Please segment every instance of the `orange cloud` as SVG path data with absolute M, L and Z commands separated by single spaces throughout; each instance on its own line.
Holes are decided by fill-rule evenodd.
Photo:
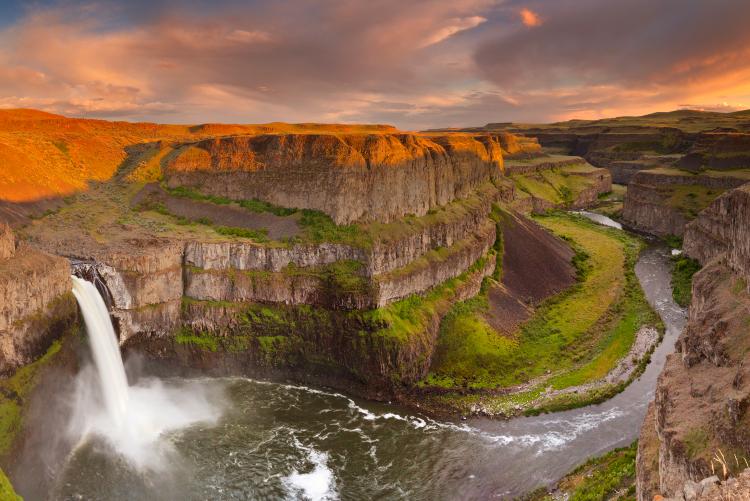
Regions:
M 541 25 L 542 21 L 537 13 L 527 8 L 522 8 L 519 12 L 520 17 L 523 24 L 528 27 L 536 27 Z

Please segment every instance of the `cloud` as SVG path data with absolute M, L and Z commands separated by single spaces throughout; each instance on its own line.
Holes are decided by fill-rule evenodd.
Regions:
M 508 121 L 545 121 L 576 117 L 592 118 L 616 114 L 634 114 L 676 108 L 682 103 L 750 103 L 750 32 L 744 27 L 750 15 L 750 4 L 740 0 L 701 2 L 634 0 L 611 2 L 592 0 L 342 0 L 330 3 L 307 0 L 243 1 L 103 0 L 87 3 L 51 0 L 29 4 L 16 20 L 0 26 L 0 106 L 31 106 L 74 115 L 180 122 L 350 121 L 389 122 L 408 129 Z
M 226 37 L 228 40 L 242 43 L 264 43 L 270 41 L 271 37 L 267 32 L 260 31 L 232 30 Z
M 486 18 L 479 16 L 470 16 L 472 17 L 460 18 L 455 18 L 448 20 L 448 24 L 445 26 L 440 28 L 421 43 L 419 47 L 425 47 L 439 43 L 454 35 L 459 32 L 474 28 L 487 21 Z
M 528 27 L 532 27 L 541 26 L 542 22 L 538 14 L 531 10 L 527 8 L 522 8 L 519 12 L 520 17 L 523 24 Z

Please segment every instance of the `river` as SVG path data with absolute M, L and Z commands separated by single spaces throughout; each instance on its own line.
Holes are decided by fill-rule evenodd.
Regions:
M 643 251 L 635 270 L 648 299 L 666 325 L 665 337 L 644 373 L 624 391 L 603 404 L 553 414 L 502 421 L 485 419 L 452 422 L 436 421 L 397 406 L 357 400 L 332 391 L 235 378 L 194 380 L 170 380 L 163 383 L 176 389 L 186 385 L 215 393 L 225 392 L 229 403 L 221 419 L 213 425 L 195 425 L 162 438 L 172 452 L 157 471 L 142 472 L 113 457 L 104 441 L 90 437 L 72 453 L 53 496 L 57 499 L 173 499 L 177 500 L 314 499 L 385 499 L 436 500 L 510 498 L 554 481 L 585 460 L 636 439 L 660 370 L 686 320 L 686 313 L 671 300 L 669 256 L 666 248 L 652 246 Z

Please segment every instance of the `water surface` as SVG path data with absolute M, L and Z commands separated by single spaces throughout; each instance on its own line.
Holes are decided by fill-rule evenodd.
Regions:
M 386 499 L 433 500 L 510 498 L 554 481 L 590 457 L 632 442 L 637 436 L 665 358 L 685 322 L 685 313 L 671 298 L 668 250 L 652 246 L 642 253 L 635 270 L 648 299 L 661 316 L 667 328 L 664 342 L 658 347 L 643 375 L 622 393 L 600 405 L 547 415 L 502 421 L 475 418 L 466 422 L 438 422 L 400 407 L 356 400 L 335 392 L 242 379 L 190 380 L 190 385 L 210 385 L 213 391 L 226 391 L 231 406 L 216 425 L 196 425 L 163 438 L 174 450 L 159 472 L 136 472 L 126 461 L 114 459 L 103 440 L 88 438 L 71 456 L 54 495 L 55 499 L 162 499 L 166 500 L 323 499 Z M 173 380 L 166 385 L 186 384 L 185 380 Z

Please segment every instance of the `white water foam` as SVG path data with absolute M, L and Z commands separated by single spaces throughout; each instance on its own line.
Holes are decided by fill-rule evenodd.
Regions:
M 357 404 L 354 400 L 340 393 L 320 390 L 311 388 L 301 385 L 287 385 L 280 385 L 287 389 L 334 397 L 346 400 L 349 409 L 359 414 L 365 421 L 392 420 L 401 421 L 416 429 L 421 429 L 426 431 L 442 429 L 448 429 L 459 432 L 470 433 L 486 440 L 491 443 L 505 446 L 515 444 L 525 447 L 535 447 L 537 455 L 553 450 L 559 449 L 573 441 L 586 432 L 596 428 L 605 422 L 610 421 L 624 415 L 625 411 L 617 407 L 601 412 L 586 412 L 573 417 L 545 419 L 545 423 L 558 429 L 557 430 L 533 434 L 493 434 L 468 425 L 437 421 L 426 417 L 405 416 L 392 412 L 378 414 Z M 254 382 L 263 384 L 267 383 L 253 380 Z
M 309 447 L 304 446 L 295 439 L 295 443 L 298 448 L 304 450 L 307 454 L 307 460 L 313 465 L 313 469 L 307 473 L 301 473 L 295 468 L 291 474 L 284 478 L 283 482 L 287 487 L 292 495 L 301 495 L 304 499 L 312 501 L 332 501 L 338 498 L 335 488 L 335 479 L 332 471 L 327 464 L 329 457 L 325 452 L 321 452 Z
M 200 423 L 214 424 L 221 415 L 223 406 L 215 394 L 216 389 L 196 381 L 185 382 L 178 386 L 168 386 L 158 379 L 144 380 L 133 386 L 129 386 L 115 333 L 105 304 L 94 284 L 73 276 L 73 292 L 81 307 L 93 354 L 96 370 L 86 366 L 77 377 L 73 413 L 67 430 L 74 439 L 83 439 L 91 433 L 104 439 L 117 452 L 138 468 L 158 470 L 169 464 L 168 456 L 176 453 L 170 443 L 163 439 L 164 434 Z

